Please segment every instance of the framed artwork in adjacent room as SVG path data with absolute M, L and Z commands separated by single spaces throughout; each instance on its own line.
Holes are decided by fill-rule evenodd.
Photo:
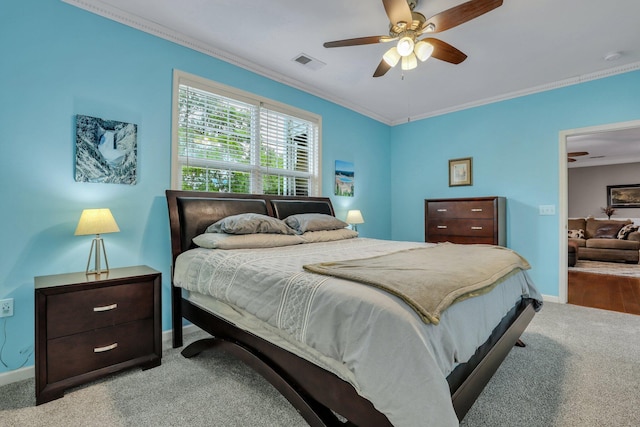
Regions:
M 472 160 L 471 156 L 466 158 L 453 159 L 449 160 L 449 186 L 465 186 L 472 185 Z
M 640 207 L 640 184 L 633 184 L 629 185 L 615 185 L 607 186 L 607 205 L 613 208 L 636 208 Z

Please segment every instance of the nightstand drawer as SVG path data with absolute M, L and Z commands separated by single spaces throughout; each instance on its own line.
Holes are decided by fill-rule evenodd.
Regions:
M 91 289 L 48 296 L 47 304 L 47 333 L 48 339 L 56 338 L 100 328 L 152 317 L 154 308 L 153 290 L 153 282 L 137 283 Z
M 47 382 L 51 383 L 126 361 L 154 353 L 154 330 L 153 319 L 146 319 L 97 330 L 50 340 L 47 343 L 47 355 L 48 375 Z

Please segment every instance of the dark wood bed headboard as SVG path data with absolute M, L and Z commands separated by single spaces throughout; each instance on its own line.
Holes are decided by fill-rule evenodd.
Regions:
M 330 199 L 325 197 L 302 197 L 248 194 L 203 192 L 174 190 L 166 190 L 171 236 L 172 260 L 174 261 L 179 254 L 193 247 L 192 239 L 205 231 L 208 226 L 225 217 L 242 213 L 258 213 L 283 219 L 290 215 L 304 213 L 321 213 L 331 215 L 335 215 L 332 204 Z

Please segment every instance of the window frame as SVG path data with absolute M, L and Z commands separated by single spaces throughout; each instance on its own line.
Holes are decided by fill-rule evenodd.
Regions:
M 315 159 L 310 161 L 311 172 L 309 190 L 309 196 L 320 196 L 322 192 L 322 116 L 282 103 L 201 77 L 178 70 L 174 70 L 173 74 L 171 131 L 172 135 L 171 160 L 171 189 L 182 190 L 181 172 L 183 164 L 179 160 L 179 85 L 186 85 L 197 89 L 252 105 L 258 108 L 265 108 L 274 112 L 287 115 L 313 123 L 317 128 L 317 143 L 315 150 L 311 148 L 310 153 Z M 264 174 L 263 166 L 249 165 L 252 173 Z M 252 186 L 251 193 L 262 194 L 263 186 Z M 255 145 L 252 140 L 253 149 L 259 151 L 260 143 Z M 247 166 L 241 166 L 236 170 L 241 171 L 246 170 Z M 256 129 L 258 136 L 261 129 Z M 293 174 L 286 176 L 295 176 L 295 170 Z M 256 182 L 252 176 L 252 183 Z

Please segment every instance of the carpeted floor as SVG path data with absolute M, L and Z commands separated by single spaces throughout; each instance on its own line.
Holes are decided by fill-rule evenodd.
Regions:
M 599 274 L 626 276 L 635 277 L 640 277 L 640 264 L 631 264 L 611 262 L 607 262 L 584 260 L 578 260 L 575 266 L 567 268 L 570 271 L 576 271 Z
M 640 316 L 612 312 L 569 305 L 546 303 L 522 337 L 527 348 L 514 348 L 461 424 L 465 427 L 559 426 L 566 427 L 599 426 L 640 426 Z M 307 425 L 291 406 L 266 381 L 242 364 L 223 353 L 208 351 L 193 359 L 183 359 L 176 350 L 168 350 L 164 352 L 162 366 L 146 371 L 134 369 L 70 391 L 61 399 L 35 407 L 33 379 L 0 387 L 0 426 L 295 426 Z

